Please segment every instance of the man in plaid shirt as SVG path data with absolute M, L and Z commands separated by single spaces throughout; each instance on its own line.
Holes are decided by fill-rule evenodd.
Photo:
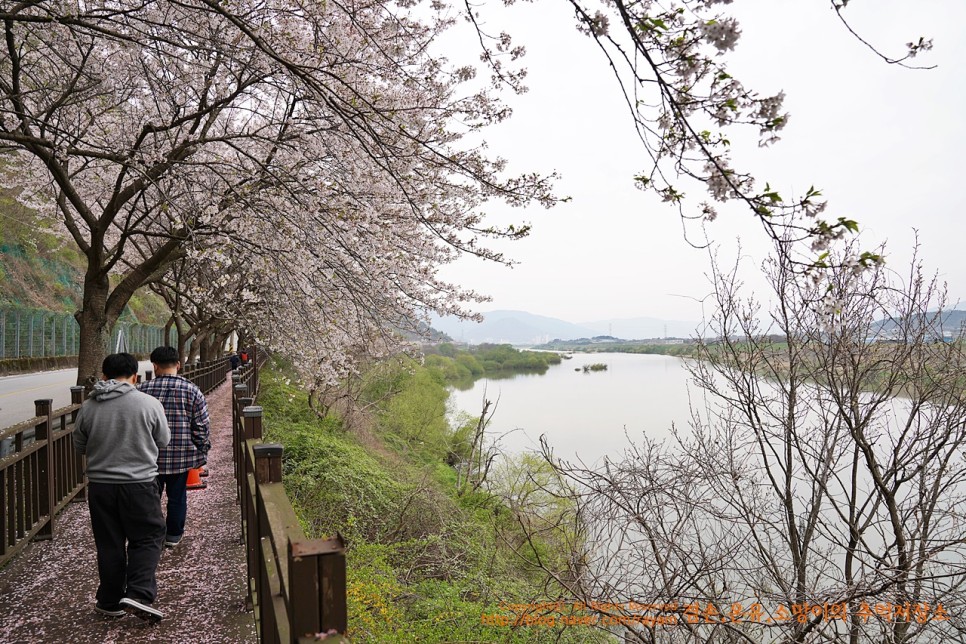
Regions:
M 189 470 L 204 465 L 210 446 L 210 422 L 205 396 L 197 386 L 178 374 L 181 365 L 177 349 L 169 346 L 155 348 L 150 357 L 156 377 L 140 385 L 140 390 L 157 398 L 164 408 L 171 434 L 171 440 L 167 446 L 159 451 L 158 461 L 159 487 L 162 493 L 167 488 L 166 538 L 165 546 L 171 548 L 180 542 L 184 533 L 187 511 L 187 482 Z

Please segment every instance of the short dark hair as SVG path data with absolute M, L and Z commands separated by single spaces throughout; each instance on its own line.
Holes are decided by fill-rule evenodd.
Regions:
M 138 373 L 138 361 L 134 356 L 128 353 L 117 353 L 106 356 L 102 364 L 102 371 L 104 376 L 108 379 L 115 379 L 119 377 L 126 378 Z
M 178 351 L 174 347 L 168 346 L 160 346 L 155 348 L 150 355 L 150 361 L 155 364 L 161 366 L 167 366 L 180 364 L 180 359 Z

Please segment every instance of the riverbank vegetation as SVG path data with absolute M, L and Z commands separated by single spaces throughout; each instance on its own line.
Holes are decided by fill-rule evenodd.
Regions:
M 425 362 L 426 366 L 441 373 L 444 379 L 451 384 L 462 384 L 484 376 L 493 378 L 521 373 L 545 373 L 550 366 L 560 364 L 562 359 L 559 354 L 547 351 L 530 351 L 517 349 L 508 344 L 482 344 L 459 348 L 450 342 L 437 345 L 424 347 Z
M 676 340 L 672 342 L 651 342 L 636 340 L 591 341 L 583 340 L 575 340 L 569 341 L 555 340 L 548 343 L 538 345 L 533 348 L 542 351 L 561 351 L 581 353 L 621 353 L 666 355 L 683 357 L 692 356 L 696 343 L 692 340 Z
M 560 612 L 537 610 L 524 619 L 542 618 L 541 625 L 515 626 L 507 604 L 532 605 L 548 602 L 548 593 L 560 592 L 548 581 L 547 569 L 563 581 L 574 577 L 568 555 L 580 542 L 577 528 L 545 530 L 564 523 L 573 506 L 548 492 L 560 484 L 547 464 L 535 457 L 504 458 L 482 446 L 489 462 L 485 473 L 474 454 L 480 419 L 465 418 L 455 428 L 446 423 L 446 370 L 400 358 L 367 374 L 359 399 L 370 406 L 364 417 L 357 414 L 349 425 L 333 410 L 321 418 L 309 408 L 308 397 L 279 367 L 265 372 L 260 400 L 266 415 L 266 439 L 285 445 L 284 482 L 305 529 L 313 537 L 342 532 L 348 543 L 349 638 L 354 642 L 395 643 L 475 641 L 528 642 L 607 642 L 610 634 L 589 626 L 565 626 Z M 458 355 L 437 357 L 456 362 Z

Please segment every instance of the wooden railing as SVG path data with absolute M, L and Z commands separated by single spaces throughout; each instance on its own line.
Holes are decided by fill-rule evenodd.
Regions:
M 44 540 L 53 538 L 55 516 L 72 500 L 86 498 L 85 458 L 74 451 L 72 436 L 75 418 L 85 397 L 85 388 L 81 386 L 71 387 L 71 405 L 53 411 L 51 399 L 35 400 L 35 416 L 0 431 L 0 560 L 0 567 L 15 556 L 32 540 Z M 185 368 L 184 375 L 207 394 L 224 381 L 229 369 L 228 357 Z M 149 370 L 145 379 L 152 378 Z
M 282 483 L 283 445 L 262 442 L 262 407 L 254 405 L 252 394 L 258 391 L 258 354 L 250 365 L 233 374 L 233 424 L 235 467 L 242 520 L 242 535 L 246 550 L 249 577 L 247 607 L 254 609 L 259 639 L 262 644 L 285 644 L 314 641 L 317 633 L 335 632 L 345 634 L 347 626 L 345 543 L 340 535 L 324 539 L 308 539 L 304 533 Z M 325 641 L 340 641 L 330 637 Z
M 84 459 L 73 450 L 72 437 L 73 424 L 83 399 L 84 387 L 71 387 L 71 405 L 57 410 L 52 409 L 52 399 L 35 400 L 35 416 L 0 432 L 0 444 L 11 445 L 11 450 L 0 459 L 0 505 L 4 509 L 0 519 L 0 567 L 16 555 L 30 540 L 44 540 L 54 537 L 54 517 L 71 500 L 85 497 Z
M 227 356 L 210 361 L 184 366 L 181 371 L 181 375 L 199 387 L 202 391 L 206 395 L 223 383 L 230 368 L 230 360 Z M 145 380 L 152 380 L 154 375 L 152 370 L 147 370 L 145 374 Z M 138 383 L 142 382 L 139 375 Z
M 226 358 L 185 369 L 184 374 L 207 394 L 223 381 L 227 372 L 232 374 L 233 448 L 238 496 L 241 508 L 241 530 L 248 566 L 247 606 L 254 611 L 260 642 L 271 644 L 315 642 L 317 633 L 334 632 L 345 635 L 347 624 L 345 545 L 340 535 L 325 539 L 309 539 L 305 535 L 282 485 L 282 445 L 262 443 L 262 408 L 253 404 L 264 354 L 253 349 L 249 363 L 230 373 Z M 71 387 L 71 405 L 52 411 L 52 400 L 36 400 L 36 416 L 0 432 L 0 444 L 11 443 L 11 451 L 0 459 L 0 566 L 12 559 L 29 541 L 53 538 L 55 516 L 72 500 L 86 498 L 85 460 L 74 451 L 72 440 L 73 425 L 84 398 L 84 387 Z M 327 642 L 344 641 L 338 636 L 329 636 Z
M 225 381 L 227 372 L 230 370 L 230 361 L 228 357 L 223 357 L 212 361 L 191 365 L 185 366 L 182 371 L 182 375 L 200 388 L 204 394 L 208 394 Z

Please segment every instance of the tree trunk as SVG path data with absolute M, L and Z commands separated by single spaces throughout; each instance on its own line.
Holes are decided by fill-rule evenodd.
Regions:
M 200 337 L 200 360 L 203 362 L 209 362 L 212 358 L 212 335 L 209 331 Z
M 188 343 L 191 336 L 191 331 L 186 331 L 184 323 L 180 317 L 175 317 L 177 332 L 177 347 L 180 361 L 182 365 L 187 364 L 188 357 L 187 353 Z
M 106 274 L 94 274 L 89 270 L 84 282 L 83 308 L 74 314 L 79 326 L 78 374 L 76 382 L 90 390 L 95 382 L 102 377 L 102 363 L 108 353 L 111 331 L 118 317 L 109 315 L 107 311 L 107 303 L 110 287 Z
M 165 324 L 164 329 L 164 334 L 161 343 L 164 347 L 170 344 L 171 329 L 175 326 L 175 318 L 173 314 Z

